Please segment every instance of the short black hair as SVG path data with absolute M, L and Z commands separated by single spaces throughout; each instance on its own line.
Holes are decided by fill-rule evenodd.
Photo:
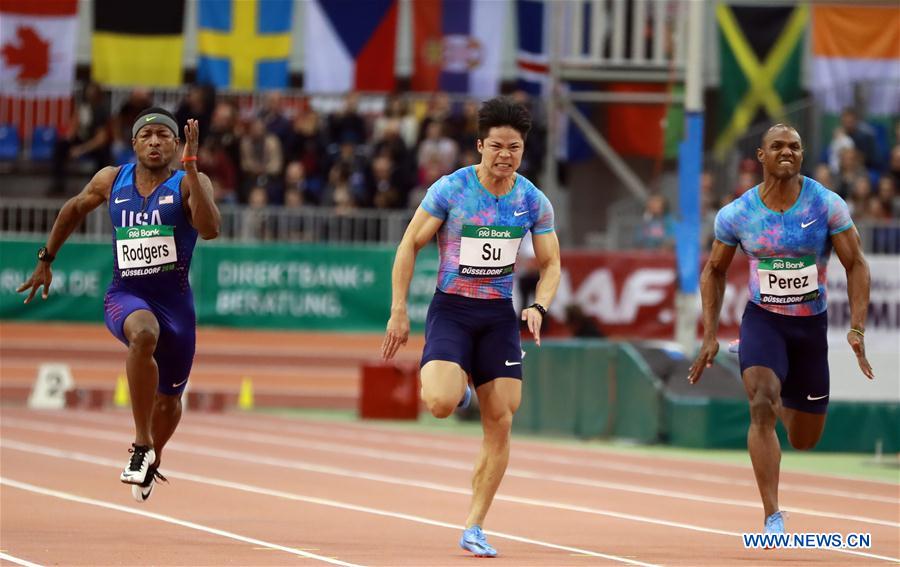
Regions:
M 795 132 L 801 139 L 801 145 L 802 143 L 802 137 L 800 137 L 799 131 L 793 126 L 789 124 L 785 123 L 776 123 L 768 128 L 764 133 L 761 138 L 760 143 L 760 147 L 764 149 L 766 140 L 770 133 L 776 130 L 789 130 Z
M 478 134 L 481 141 L 486 138 L 491 128 L 508 126 L 519 132 L 525 140 L 532 126 L 532 119 L 529 110 L 523 105 L 508 97 L 496 97 L 483 103 L 478 114 Z
M 166 116 L 170 118 L 177 123 L 177 119 L 172 113 L 165 109 L 161 107 L 149 107 L 138 114 L 135 120 L 149 114 L 161 114 Z

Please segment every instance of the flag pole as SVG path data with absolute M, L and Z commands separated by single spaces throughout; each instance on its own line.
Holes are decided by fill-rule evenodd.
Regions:
M 677 229 L 676 248 L 678 287 L 676 294 L 676 318 L 675 339 L 690 356 L 696 347 L 700 258 L 700 228 L 701 220 L 700 183 L 703 155 L 703 138 L 704 118 L 703 95 L 703 46 L 705 2 L 688 2 L 687 35 L 688 40 L 685 65 L 685 106 L 686 136 L 679 146 L 679 220 Z

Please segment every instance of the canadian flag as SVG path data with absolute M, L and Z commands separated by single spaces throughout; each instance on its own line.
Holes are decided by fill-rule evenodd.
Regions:
M 0 0 L 0 123 L 16 124 L 27 137 L 34 126 L 47 126 L 64 127 L 69 120 L 74 82 L 78 0 Z

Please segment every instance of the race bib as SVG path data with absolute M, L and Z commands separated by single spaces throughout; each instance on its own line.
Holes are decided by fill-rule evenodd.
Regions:
M 518 226 L 485 226 L 463 225 L 460 252 L 459 275 L 470 277 L 499 277 L 513 273 L 520 243 L 525 231 L 524 227 Z
M 117 263 L 122 277 L 148 276 L 174 269 L 177 261 L 177 254 L 174 236 L 174 227 L 169 225 L 143 225 L 128 227 L 116 227 L 116 236 Z
M 814 300 L 819 297 L 818 274 L 817 267 L 813 254 L 800 258 L 761 258 L 758 265 L 758 274 L 760 289 L 760 303 L 779 304 L 796 304 Z

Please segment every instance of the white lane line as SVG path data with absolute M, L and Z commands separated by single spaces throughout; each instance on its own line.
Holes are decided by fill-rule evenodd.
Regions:
M 257 421 L 251 423 L 245 418 L 235 419 L 230 416 L 194 416 L 207 423 L 220 426 L 224 421 L 245 431 L 252 429 L 284 434 L 293 433 L 324 436 L 329 439 L 339 438 L 368 443 L 383 443 L 395 446 L 400 445 L 431 450 L 441 450 L 457 452 L 472 453 L 472 443 L 447 442 L 438 439 L 430 440 L 407 436 L 402 438 L 402 432 L 387 434 L 371 431 L 349 430 L 311 425 L 301 425 L 286 421 L 284 425 Z M 517 447 L 514 453 L 515 459 L 526 459 L 541 462 L 617 471 L 680 480 L 693 480 L 701 482 L 755 488 L 755 482 L 726 476 L 683 471 L 672 471 L 653 466 L 608 462 L 609 457 L 629 457 L 630 455 L 609 451 L 602 452 L 594 449 L 584 449 L 582 454 L 576 458 L 547 454 Z M 810 487 L 794 483 L 780 482 L 779 489 L 820 495 L 896 504 L 900 504 L 900 498 L 818 487 Z M 799 471 L 785 471 L 791 474 L 799 474 L 832 479 L 851 480 L 896 486 L 890 482 Z M 682 464 L 724 464 L 750 473 L 751 469 L 747 466 L 731 463 L 722 463 L 706 459 L 690 460 L 663 455 L 662 459 L 673 459 Z M 90 421 L 107 422 L 101 416 L 91 416 Z M 520 441 L 519 445 L 529 445 Z
M 582 506 L 565 504 L 538 499 L 509 496 L 497 494 L 495 500 L 530 506 L 568 511 L 687 530 L 704 533 L 741 538 L 741 533 L 664 520 L 655 518 L 611 511 Z M 442 492 L 470 496 L 470 490 L 412 480 L 401 480 L 361 472 L 347 471 L 331 467 L 307 467 L 290 462 L 277 464 L 280 460 L 256 456 L 252 458 L 243 457 L 233 459 L 258 464 L 266 464 L 307 471 L 315 468 L 314 472 L 322 472 L 318 469 L 330 468 L 336 471 L 328 474 L 356 479 L 373 480 L 369 477 L 378 477 L 378 481 L 407 487 L 412 486 Z M 0 439 L 0 446 L 38 454 L 116 467 L 121 465 L 117 462 L 86 454 L 59 450 L 48 447 L 4 439 Z M 900 558 L 893 558 L 849 550 L 833 549 L 834 551 L 889 561 L 900 562 Z M 188 473 L 176 473 L 174 476 L 206 483 L 207 477 L 194 476 Z M 199 450 L 192 448 L 183 451 L 196 454 Z M 321 503 L 326 500 L 315 499 Z M 279 491 L 268 491 L 272 493 Z
M 44 567 L 39 564 L 35 563 L 16 557 L 10 555 L 6 553 L 0 552 L 0 560 L 5 560 L 24 567 Z
M 271 489 L 194 474 L 166 469 L 166 476 L 218 487 L 232 489 L 255 494 L 302 502 L 403 520 L 461 531 L 465 526 L 438 521 L 419 516 L 394 512 L 315 497 Z M 59 450 L 54 448 L 3 439 L 0 442 L 0 447 L 47 456 L 77 461 L 95 465 L 119 468 L 121 464 L 116 461 L 84 453 Z M 612 555 L 533 539 L 497 531 L 485 531 L 495 537 L 532 545 L 607 559 L 633 565 L 656 567 L 655 565 Z M 138 512 L 129 508 L 121 507 L 128 511 Z
M 42 495 L 140 516 L 172 524 L 254 545 L 282 551 L 298 556 L 344 567 L 362 567 L 357 564 L 350 563 L 300 550 L 300 549 L 284 546 L 249 537 L 165 515 L 127 507 L 113 503 L 80 496 L 6 478 L 0 476 L 0 484 Z
M 397 477 L 311 463 L 307 461 L 291 460 L 254 455 L 248 458 L 246 453 L 215 449 L 206 446 L 174 442 L 166 447 L 227 459 L 265 463 L 269 465 L 353 478 L 362 478 L 372 481 L 406 485 L 435 490 L 451 488 L 443 485 L 412 480 L 398 480 Z M 760 508 L 759 502 L 714 497 L 661 489 L 558 475 L 550 475 L 508 468 L 507 476 L 544 482 L 551 481 L 580 486 L 684 500 L 713 505 L 722 505 L 753 509 Z M 470 470 L 471 465 L 467 463 L 425 458 L 413 458 L 397 459 L 386 453 L 382 455 L 368 450 L 354 447 L 341 449 L 322 444 L 324 448 L 320 450 L 354 456 L 359 452 L 368 456 L 384 460 L 439 466 L 460 470 Z M 48 432 L 121 440 L 120 436 L 93 429 L 47 424 L 34 421 L 11 418 L 3 421 L 9 426 L 41 430 Z M 900 528 L 900 523 L 871 517 L 795 507 L 784 507 L 783 510 L 792 513 Z M 245 434 L 235 431 L 224 433 L 211 430 L 211 434 L 227 439 L 241 439 L 258 443 L 270 438 L 261 434 Z M 292 442 L 297 448 L 306 448 L 306 444 L 302 442 Z M 197 426 L 184 426 L 183 432 L 188 433 Z M 279 438 L 279 444 L 292 444 Z M 505 498 L 498 495 L 496 499 Z

